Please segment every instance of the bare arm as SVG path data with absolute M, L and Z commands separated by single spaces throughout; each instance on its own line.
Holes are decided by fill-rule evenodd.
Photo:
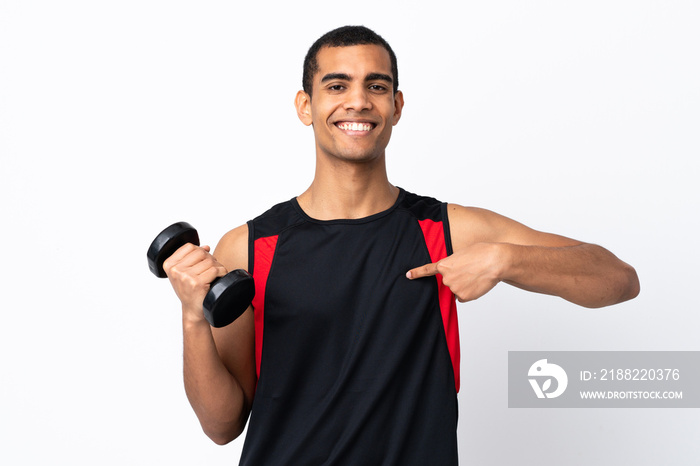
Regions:
M 203 316 L 202 303 L 211 281 L 217 276 L 223 276 L 228 269 L 247 268 L 247 225 L 230 232 L 222 238 L 213 257 L 209 252 L 209 247 L 184 246 L 165 262 L 164 267 L 175 290 L 182 303 L 184 354 L 184 382 L 187 395 L 205 433 L 216 443 L 225 444 L 239 436 L 246 424 L 253 398 L 256 380 L 254 361 L 254 335 L 253 314 L 251 308 L 230 325 L 220 329 L 212 328 Z
M 500 281 L 531 291 L 559 296 L 574 303 L 587 307 L 600 307 L 617 303 L 633 298 L 639 293 L 639 283 L 635 270 L 602 247 L 557 235 L 536 231 L 505 217 L 483 209 L 467 208 L 450 204 L 448 211 L 454 254 L 434 264 L 430 264 L 408 271 L 409 278 L 418 278 L 440 272 L 444 282 L 462 302 L 476 299 L 489 291 Z

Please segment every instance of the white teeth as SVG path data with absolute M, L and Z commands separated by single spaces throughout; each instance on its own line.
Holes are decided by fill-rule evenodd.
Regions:
M 352 123 L 342 123 L 338 125 L 339 128 L 343 130 L 356 131 L 370 131 L 372 128 L 371 124 L 367 124 L 354 122 Z

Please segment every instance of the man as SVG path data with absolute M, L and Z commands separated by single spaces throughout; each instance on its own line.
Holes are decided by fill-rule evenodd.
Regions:
M 457 392 L 459 388 L 459 358 L 455 298 L 463 302 L 479 298 L 501 281 L 527 290 L 555 295 L 586 307 L 601 307 L 636 297 L 639 287 L 635 270 L 601 247 L 533 230 L 490 211 L 447 204 L 412 194 L 389 184 L 384 152 L 404 105 L 394 53 L 383 39 L 364 27 L 344 27 L 327 33 L 312 46 L 305 60 L 304 91 L 299 91 L 294 102 L 301 122 L 314 128 L 317 168 L 311 186 L 302 194 L 223 236 L 213 256 L 207 247 L 183 246 L 163 265 L 182 304 L 184 340 L 184 373 L 187 395 L 207 435 L 221 445 L 240 435 L 253 409 L 241 464 L 456 465 Z M 256 297 L 251 307 L 231 325 L 220 329 L 211 328 L 204 319 L 201 305 L 211 280 L 237 267 L 250 270 L 256 279 Z

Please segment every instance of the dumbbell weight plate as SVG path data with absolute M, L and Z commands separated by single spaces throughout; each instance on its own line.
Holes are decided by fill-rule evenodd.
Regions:
M 241 269 L 237 269 L 224 276 L 216 279 L 211 284 L 210 289 L 205 298 L 203 303 L 204 315 L 208 322 L 214 327 L 218 328 L 223 327 L 231 323 L 239 317 L 249 306 L 255 294 L 254 280 L 249 273 Z
M 186 222 L 178 222 L 164 229 L 154 240 L 148 249 L 147 256 L 149 268 L 153 274 L 160 278 L 166 278 L 167 276 L 163 268 L 164 261 L 183 245 L 189 243 L 199 246 L 199 238 L 196 229 Z

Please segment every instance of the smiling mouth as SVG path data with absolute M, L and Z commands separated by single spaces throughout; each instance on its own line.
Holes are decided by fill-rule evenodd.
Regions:
M 368 132 L 372 130 L 377 125 L 373 123 L 357 122 L 347 122 L 342 121 L 334 124 L 339 128 L 344 131 L 349 131 Z

